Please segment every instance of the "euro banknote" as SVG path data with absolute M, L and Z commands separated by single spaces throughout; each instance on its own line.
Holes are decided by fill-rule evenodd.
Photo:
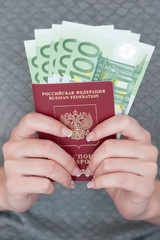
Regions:
M 68 82 L 72 80 L 76 82 L 91 81 L 103 81 L 108 80 L 113 81 L 114 87 L 114 92 L 115 108 L 116 114 L 128 114 L 143 77 L 145 72 L 154 50 L 154 47 L 128 38 L 127 39 L 122 37 L 117 38 L 114 34 L 107 37 L 104 33 L 98 35 L 84 30 L 79 30 L 78 38 L 74 46 L 74 50 L 70 58 L 67 68 L 63 77 L 64 81 Z M 67 29 L 67 33 L 69 36 L 69 29 Z
M 154 50 L 153 46 L 140 42 L 140 34 L 131 32 L 130 30 L 120 29 L 115 29 L 114 25 L 93 26 L 77 23 L 63 21 L 62 24 L 52 24 L 51 29 L 35 29 L 35 40 L 25 41 L 25 46 L 28 63 L 32 81 L 33 84 L 59 83 L 80 82 L 86 82 L 90 81 L 94 83 L 96 81 L 112 81 L 114 88 L 114 95 L 115 111 L 116 115 L 123 114 L 129 114 L 132 105 L 140 85 L 145 73 Z
M 39 78 L 38 62 L 37 60 L 36 47 L 35 40 L 27 40 L 29 41 L 24 41 L 25 48 L 28 61 L 29 68 L 32 81 L 32 83 L 40 83 Z
M 50 49 L 51 43 L 51 29 L 37 29 L 39 30 L 35 30 L 35 34 L 36 52 L 38 60 L 38 62 L 39 78 L 41 83 L 46 83 L 48 82 L 49 68 Z

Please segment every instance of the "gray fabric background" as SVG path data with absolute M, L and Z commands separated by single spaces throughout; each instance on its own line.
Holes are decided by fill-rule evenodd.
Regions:
M 160 133 L 159 135 L 160 113 L 159 109 L 160 101 L 160 80 L 159 75 L 160 65 L 159 61 L 160 55 L 160 0 L 113 0 L 54 0 L 0 0 L 0 146 L 8 140 L 12 129 L 26 113 L 34 111 L 34 107 L 31 86 L 31 81 L 24 49 L 23 41 L 34 37 L 34 29 L 39 28 L 49 28 L 52 23 L 61 23 L 62 20 L 74 21 L 93 25 L 110 24 L 114 24 L 116 28 L 125 29 L 129 29 L 134 32 L 141 33 L 141 41 L 157 46 L 147 71 L 132 108 L 130 115 L 137 119 L 143 127 L 151 132 L 153 144 L 160 148 Z M 144 222 L 132 221 L 127 221 L 120 216 L 109 197 L 104 190 L 88 190 L 85 183 L 77 183 L 77 188 L 73 190 L 67 190 L 58 184 L 56 184 L 56 192 L 51 196 L 41 196 L 35 205 L 28 211 L 24 213 L 0 212 L 0 240 L 15 239 L 51 239 L 58 240 L 71 239 L 75 240 L 86 239 L 101 240 L 105 239 L 114 240 L 145 239 L 152 240 L 156 240 L 160 239 L 160 228 Z M 0 151 L 0 165 L 3 165 L 3 155 Z

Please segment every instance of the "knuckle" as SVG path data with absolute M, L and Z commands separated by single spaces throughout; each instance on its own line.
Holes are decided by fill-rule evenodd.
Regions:
M 146 137 L 150 142 L 151 140 L 151 136 L 150 132 L 144 129 Z
M 4 157 L 5 158 L 9 158 L 15 156 L 15 154 L 17 150 L 17 148 L 14 142 L 9 141 L 7 142 L 2 146 L 2 150 Z
M 6 156 L 10 151 L 11 149 L 12 151 L 12 147 L 10 146 L 12 146 L 11 141 L 10 143 L 9 141 L 5 143 L 2 147 L 2 151 L 4 156 Z
M 103 133 L 104 132 L 104 128 L 103 124 L 100 124 L 94 128 L 93 133 L 95 138 L 97 138 L 99 134 L 99 133 Z
M 120 186 L 125 186 L 128 181 L 127 175 L 125 174 L 117 174 L 116 179 L 117 184 Z
M 51 191 L 51 183 L 49 179 L 44 179 L 41 186 L 42 188 L 42 193 L 49 194 Z
M 6 186 L 8 191 L 11 195 L 15 195 L 19 194 L 19 189 L 20 189 L 18 181 L 14 180 L 16 179 L 9 178 L 6 183 Z
M 115 143 L 116 145 L 116 140 L 112 139 L 107 139 L 109 140 L 104 141 L 103 145 L 102 143 L 103 147 L 102 151 L 108 151 L 110 148 L 114 147 Z
M 119 115 L 118 118 L 119 116 L 120 123 L 123 127 L 123 129 L 129 128 L 128 129 L 134 128 L 133 127 L 133 126 L 138 125 L 139 127 L 139 123 L 133 118 L 127 115 Z
M 52 154 L 55 148 L 55 145 L 52 141 L 48 140 L 43 140 L 42 144 L 42 148 L 41 148 L 43 153 L 46 155 L 48 155 Z
M 130 116 L 126 115 L 120 115 L 119 118 L 121 124 L 125 127 L 130 125 L 133 120 Z
M 9 159 L 8 159 L 4 161 L 4 168 L 7 173 L 8 171 L 13 169 L 14 161 Z
M 114 162 L 112 158 L 108 158 L 106 161 L 107 167 L 107 169 L 115 169 L 115 159 Z
M 57 171 L 57 164 L 53 161 L 48 161 L 45 166 L 45 171 L 47 175 L 49 175 L 54 174 L 52 173 Z
M 19 143 L 17 142 L 9 141 L 5 143 L 2 148 L 3 154 L 5 159 L 6 158 L 15 158 L 13 157 L 17 156 L 19 147 Z
M 151 148 L 151 155 L 153 156 L 151 156 L 153 160 L 155 160 L 156 161 L 158 157 L 158 150 L 156 146 L 152 145 Z
M 32 112 L 27 114 L 23 117 L 23 121 L 24 125 L 30 125 L 30 123 L 37 121 L 37 114 L 34 112 Z
M 102 170 L 103 172 L 107 172 L 112 169 L 114 168 L 112 158 L 108 158 L 102 162 Z
M 2 147 L 2 151 L 4 156 L 6 156 L 9 150 L 11 145 L 9 141 L 5 143 Z
M 145 156 L 150 160 L 154 162 L 157 162 L 158 155 L 158 151 L 157 147 L 154 147 L 156 146 L 149 144 L 151 145 L 146 145 L 145 148 Z
M 105 172 L 107 171 L 108 166 L 105 160 L 102 162 L 102 171 Z
M 149 162 L 148 165 L 148 169 L 146 170 L 147 172 L 147 176 L 152 179 L 153 178 L 154 180 L 157 174 L 158 170 L 158 168 L 157 163 L 153 162 Z
M 102 176 L 102 177 L 95 179 L 96 186 L 97 184 L 104 187 L 105 187 L 107 182 L 106 181 L 105 177 Z

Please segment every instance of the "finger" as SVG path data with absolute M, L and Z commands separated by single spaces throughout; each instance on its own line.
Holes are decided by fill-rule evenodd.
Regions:
M 120 133 L 124 136 L 132 140 L 140 141 L 144 142 L 149 143 L 151 142 L 151 138 L 149 132 L 142 128 L 138 122 L 134 119 L 131 117 L 124 115 L 118 115 L 120 116 L 115 116 L 104 121 L 96 126 L 87 136 L 87 141 L 95 141 L 102 138 L 118 133 Z
M 103 160 L 100 165 L 96 169 L 93 177 L 94 179 L 99 177 L 99 176 L 111 173 L 122 172 L 130 173 L 145 177 L 155 179 L 155 178 L 157 174 L 157 164 L 154 162 L 146 162 L 142 160 L 137 159 L 121 158 L 110 158 Z
M 88 182 L 88 187 L 92 187 L 93 189 L 110 188 L 118 188 L 132 192 L 140 195 L 141 196 L 146 197 L 150 196 L 150 194 L 153 189 L 153 184 L 151 181 L 147 181 L 146 179 L 141 176 L 139 176 L 129 173 L 123 173 L 119 172 L 121 173 L 114 173 L 103 175 L 100 176 L 95 179 L 89 183 Z
M 10 140 L 18 140 L 24 138 L 32 138 L 35 134 L 37 131 L 42 132 L 48 133 L 59 137 L 69 137 L 72 135 L 72 131 L 66 127 L 60 122 L 53 118 L 39 113 L 30 113 L 28 114 L 22 118 L 18 126 L 12 132 Z
M 71 176 L 68 171 L 67 171 L 60 165 L 54 161 L 52 160 L 46 159 L 26 158 L 28 159 L 11 160 L 7 162 L 7 168 L 8 170 L 6 171 L 8 175 L 12 176 L 12 173 L 25 176 L 32 176 L 43 177 L 48 178 L 59 183 L 65 187 L 70 189 L 70 185 L 72 180 Z
M 14 179 L 14 182 L 11 178 L 7 183 L 7 185 L 9 193 L 13 195 L 30 194 L 41 194 L 39 193 L 47 194 L 51 194 L 54 192 L 55 188 L 54 184 L 47 178 L 31 176 L 29 177 L 22 177 L 18 179 Z M 15 183 L 16 181 L 16 185 Z
M 93 173 L 100 163 L 106 158 L 128 158 L 141 159 L 147 161 L 153 159 L 154 162 L 156 160 L 155 155 L 154 148 L 156 148 L 152 145 L 146 144 L 140 144 L 139 142 L 127 140 L 119 140 L 109 139 L 105 141 L 95 150 L 90 159 L 88 167 L 91 171 L 91 173 Z
M 74 159 L 64 150 L 55 143 L 49 140 L 35 139 L 24 139 L 19 141 L 13 142 L 11 141 L 6 143 L 3 149 L 4 155 L 6 159 L 10 159 L 35 158 L 47 158 L 53 160 L 63 167 L 64 168 L 72 175 L 78 175 L 78 177 L 81 173 L 81 171 L 78 167 Z

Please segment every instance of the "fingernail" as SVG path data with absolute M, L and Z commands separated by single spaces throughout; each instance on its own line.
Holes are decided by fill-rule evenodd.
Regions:
M 63 134 L 67 137 L 71 137 L 72 135 L 72 130 L 69 129 L 65 127 L 62 129 Z
M 81 171 L 78 167 L 77 165 L 73 170 L 72 173 L 72 175 L 74 175 L 78 177 L 81 176 L 82 172 Z
M 89 189 L 94 187 L 95 185 L 94 181 L 91 181 L 87 183 L 87 188 L 89 188 Z
M 88 166 L 87 167 L 85 172 L 85 176 L 88 177 L 89 177 L 91 172 Z
M 74 181 L 72 180 L 70 184 L 70 188 L 74 189 L 76 186 Z
M 89 142 L 94 138 L 94 134 L 95 133 L 91 132 L 86 136 L 86 140 Z

